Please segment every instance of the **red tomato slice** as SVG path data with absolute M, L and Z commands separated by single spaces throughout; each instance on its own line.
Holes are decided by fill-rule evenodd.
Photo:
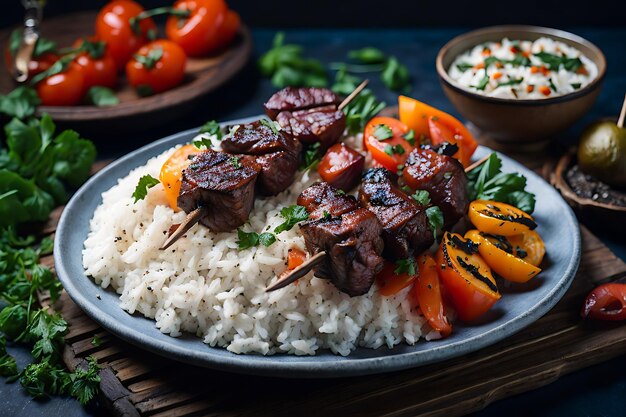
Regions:
M 447 337 L 452 331 L 452 327 L 444 312 L 444 305 L 442 293 L 442 289 L 437 271 L 436 263 L 433 257 L 429 255 L 420 255 L 417 260 L 419 268 L 419 276 L 411 291 L 418 303 L 422 312 L 428 321 L 431 327 L 440 333 L 443 337 Z
M 413 147 L 403 136 L 409 132 L 409 128 L 399 120 L 389 117 L 374 117 L 367 124 L 364 131 L 364 147 L 372 154 L 372 158 L 386 168 L 393 172 L 397 171 L 399 165 L 403 165 Z M 375 135 L 376 130 L 380 125 L 384 125 L 392 130 L 392 137 L 387 139 L 379 140 Z
M 329 148 L 324 156 L 318 166 L 318 172 L 322 179 L 334 187 L 347 191 L 355 186 L 359 182 L 365 161 L 365 157 L 355 150 L 342 143 L 337 143 Z
M 305 252 L 298 248 L 292 248 L 288 250 L 288 264 L 287 266 L 288 270 L 292 270 L 301 265 L 305 261 L 307 256 Z
M 432 143 L 436 145 L 446 142 L 457 145 L 459 149 L 453 156 L 461 162 L 466 167 L 470 165 L 472 156 L 477 147 L 477 142 L 471 137 L 465 138 L 459 130 L 453 128 L 448 124 L 443 121 L 436 116 L 431 116 L 428 120 L 430 132 L 430 136 Z
M 407 271 L 397 275 L 394 271 L 397 267 L 395 263 L 386 260 L 383 269 L 377 274 L 376 278 L 379 288 L 380 294 L 384 296 L 392 296 L 413 283 L 418 276 L 417 274 L 410 275 Z
M 593 319 L 615 321 L 626 320 L 626 284 L 618 283 L 609 283 L 598 286 L 590 292 L 585 301 L 581 314 L 583 318 L 589 317 Z

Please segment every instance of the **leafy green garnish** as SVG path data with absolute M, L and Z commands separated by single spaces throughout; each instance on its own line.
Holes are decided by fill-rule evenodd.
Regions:
M 386 56 L 380 49 L 372 47 L 365 47 L 358 50 L 353 50 L 348 52 L 348 57 L 359 61 L 366 64 L 380 64 L 385 62 L 387 58 Z
M 274 38 L 272 48 L 260 57 L 258 64 L 260 71 L 266 76 L 271 77 L 272 83 L 275 87 L 280 88 L 288 86 L 295 86 L 324 87 L 327 83 L 327 75 L 322 65 L 319 61 L 312 59 L 306 59 L 302 57 L 302 48 L 298 45 L 284 43 L 286 35 L 282 32 L 278 32 Z
M 444 223 L 444 218 L 443 214 L 441 210 L 438 206 L 431 206 L 425 210 L 426 215 L 428 219 L 429 226 L 433 232 L 433 236 L 436 238 L 439 233 L 443 227 Z
M 297 205 L 291 205 L 281 209 L 280 214 L 285 220 L 285 222 L 276 227 L 274 231 L 276 234 L 286 231 L 291 230 L 296 224 L 309 218 L 309 215 L 305 207 Z
M 89 102 L 99 107 L 112 106 L 119 104 L 119 99 L 116 95 L 114 91 L 108 88 L 100 86 L 94 86 L 87 91 L 86 96 Z
M 391 145 L 386 145 L 383 150 L 387 154 L 391 156 L 395 155 L 393 154 L 401 155 L 405 153 L 405 150 L 403 146 L 399 144 L 397 144 L 393 146 Z
M 399 275 L 405 273 L 411 276 L 416 275 L 416 265 L 415 260 L 412 256 L 408 258 L 395 261 L 396 267 L 394 270 L 394 275 Z
M 36 92 L 32 87 L 20 86 L 15 89 L 6 95 L 0 96 L 0 112 L 5 114 L 11 117 L 15 117 L 19 119 L 24 119 L 34 115 L 36 108 L 41 102 Z
M 578 58 L 569 58 L 565 56 L 561 56 L 544 52 L 533 54 L 548 66 L 551 71 L 558 71 L 562 65 L 567 71 L 574 72 L 578 71 L 583 65 L 582 61 Z
M 400 63 L 396 57 L 393 56 L 388 58 L 381 74 L 381 79 L 385 86 L 391 90 L 396 91 L 404 91 L 410 89 L 410 74 L 408 68 L 404 65 Z
M 275 122 L 267 119 L 262 118 L 261 120 L 260 118 L 260 123 L 264 126 L 265 126 L 271 129 L 274 134 L 278 134 L 278 127 L 277 127 Z
M 97 335 L 94 335 L 91 341 L 91 345 L 95 346 L 93 347 L 98 347 L 100 346 L 102 342 L 101 338 Z
M 299 170 L 304 171 L 310 169 L 314 169 L 321 160 L 322 157 L 320 153 L 320 146 L 321 146 L 320 142 L 315 142 L 307 147 L 304 153 L 304 158 Z
M 479 81 L 477 85 L 471 87 L 475 88 L 478 90 L 484 90 L 489 82 L 490 78 L 488 75 L 484 75 L 482 79 Z
M 572 88 L 576 89 L 580 89 L 581 85 L 581 83 L 573 83 L 571 84 L 570 84 Z
M 521 78 L 517 79 L 510 79 L 510 80 L 505 82 L 501 82 L 497 84 L 497 87 L 510 86 L 517 85 L 522 83 L 524 79 L 522 76 Z
M 549 83 L 549 86 L 552 91 L 557 92 L 557 88 L 554 84 L 552 78 L 550 78 L 548 79 Z
M 410 129 L 404 136 L 403 134 L 404 139 L 412 146 L 415 146 L 415 133 L 413 129 Z
M 153 187 L 160 183 L 160 181 L 150 175 L 145 175 L 140 178 L 136 187 L 132 195 L 135 203 L 139 201 L 144 199 L 147 195 L 148 189 Z
M 374 137 L 379 141 L 383 141 L 389 139 L 393 137 L 393 133 L 390 127 L 384 124 L 380 124 L 375 127 L 375 128 L 373 132 Z
M 154 68 L 158 61 L 162 59 L 163 55 L 163 49 L 160 47 L 156 47 L 149 50 L 146 55 L 136 54 L 133 57 L 138 63 L 142 65 L 145 69 L 150 70 Z
M 414 194 L 410 196 L 419 204 L 424 206 L 429 204 L 431 200 L 430 199 L 429 192 L 425 190 L 416 190 Z
M 232 166 L 236 169 L 238 169 L 242 168 L 239 157 L 235 156 L 232 156 L 229 161 Z
M 37 39 L 33 53 L 33 58 L 41 57 L 41 56 L 47 53 L 55 53 L 57 50 L 57 43 L 41 36 Z M 20 45 L 23 36 L 23 32 L 21 29 L 17 29 L 11 32 L 9 43 L 9 51 L 14 58 Z
M 507 60 L 496 58 L 495 56 L 491 56 L 487 57 L 484 61 L 484 67 L 487 68 L 492 65 L 498 63 L 505 67 L 506 64 L 510 64 L 515 67 L 524 66 L 530 66 L 531 62 L 529 58 L 520 53 L 515 55 L 514 60 Z
M 220 141 L 223 137 L 223 133 L 220 124 L 215 120 L 209 120 L 201 126 L 200 131 L 199 129 L 199 134 L 206 134 L 211 136 L 215 136 Z
M 502 164 L 496 153 L 492 153 L 485 163 L 475 168 L 468 173 L 468 186 L 469 196 L 471 200 L 481 199 L 482 200 L 491 200 L 510 204 L 530 214 L 534 211 L 535 203 L 535 198 L 534 194 L 525 191 L 526 182 L 526 178 L 520 174 L 516 173 L 503 173 L 501 170 Z
M 266 232 L 259 234 L 255 232 L 245 232 L 240 229 L 237 230 L 238 236 L 238 240 L 237 242 L 239 249 L 247 249 L 259 245 L 259 243 L 266 247 L 271 245 L 276 241 L 276 237 L 273 233 Z
M 456 66 L 459 71 L 464 72 L 475 67 L 471 64 L 467 63 L 460 63 L 456 65 Z
M 6 349 L 6 338 L 2 335 L 0 335 L 0 376 L 7 377 L 14 377 L 18 375 L 17 365 L 14 357 L 9 354 Z

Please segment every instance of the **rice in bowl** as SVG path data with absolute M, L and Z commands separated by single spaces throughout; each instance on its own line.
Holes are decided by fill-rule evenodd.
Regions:
M 312 273 L 285 288 L 267 294 L 264 289 L 279 273 L 285 270 L 288 249 L 296 247 L 304 250 L 304 240 L 297 227 L 277 235 L 277 241 L 269 247 L 260 246 L 240 251 L 237 244 L 237 231 L 215 233 L 200 225 L 194 227 L 168 250 L 159 250 L 171 226 L 185 219 L 185 212 L 174 212 L 167 204 L 161 183 L 150 189 L 145 199 L 134 203 L 131 196 L 140 177 L 147 174 L 157 177 L 163 163 L 175 149 L 171 149 L 131 172 L 102 195 L 102 202 L 91 219 L 89 235 L 84 244 L 83 265 L 88 275 L 103 288 L 112 287 L 120 296 L 120 307 L 131 314 L 138 313 L 155 320 L 160 331 L 174 337 L 186 332 L 194 333 L 210 346 L 219 346 L 235 353 L 314 355 L 321 348 L 327 348 L 336 354 L 347 355 L 359 346 L 370 348 L 391 347 L 403 342 L 414 345 L 422 336 L 428 340 L 441 337 L 429 325 L 408 296 L 409 287 L 392 297 L 381 297 L 375 284 L 366 295 L 352 298 L 336 289 L 329 281 L 313 277 Z M 294 204 L 300 192 L 319 179 L 316 172 L 307 171 L 298 174 L 292 186 L 278 196 L 257 200 L 244 230 L 260 232 L 273 229 L 285 220 L 279 215 L 281 208 Z

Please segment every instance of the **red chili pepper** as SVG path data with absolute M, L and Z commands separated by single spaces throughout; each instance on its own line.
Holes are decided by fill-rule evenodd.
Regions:
M 616 283 L 607 283 L 599 286 L 589 293 L 582 308 L 581 315 L 584 318 L 588 317 L 593 319 L 604 320 L 617 321 L 626 319 L 626 284 Z

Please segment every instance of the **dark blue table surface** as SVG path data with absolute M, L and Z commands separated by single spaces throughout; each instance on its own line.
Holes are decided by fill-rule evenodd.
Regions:
M 434 66 L 434 59 L 440 47 L 451 38 L 466 31 L 467 27 L 446 29 L 358 30 L 287 30 L 287 41 L 303 45 L 307 56 L 315 57 L 327 63 L 345 60 L 346 51 L 366 46 L 375 46 L 398 58 L 408 66 L 413 78 L 410 95 L 451 113 L 457 114 L 440 89 Z M 556 382 L 540 389 L 495 402 L 474 415 L 482 417 L 505 416 L 626 416 L 626 355 L 616 359 L 564 376 Z M 209 119 L 227 120 L 262 113 L 261 105 L 274 90 L 269 81 L 259 77 L 254 58 L 249 65 L 229 83 L 212 94 L 190 115 L 167 126 L 132 135 L 98 140 L 98 148 L 102 157 L 117 157 L 134 148 L 172 133 L 199 125 Z M 586 38 L 600 47 L 607 57 L 608 69 L 602 93 L 590 113 L 568 131 L 559 137 L 560 141 L 573 143 L 585 124 L 597 118 L 617 114 L 626 92 L 626 28 L 580 28 L 564 28 Z M 96 407 L 85 409 L 72 399 L 59 397 L 43 402 L 32 401 L 17 384 L 0 384 L 0 416 L 59 416 L 66 417 L 96 415 L 104 413 Z M 617 255 L 626 261 L 626 238 L 622 236 L 611 236 L 601 231 L 592 229 Z M 269 49 L 275 30 L 253 30 L 256 56 Z M 397 95 L 385 89 L 376 77 L 372 77 L 371 88 L 390 105 L 396 104 Z M 21 367 L 29 360 L 28 350 L 18 346 L 10 346 L 9 350 L 16 356 Z

